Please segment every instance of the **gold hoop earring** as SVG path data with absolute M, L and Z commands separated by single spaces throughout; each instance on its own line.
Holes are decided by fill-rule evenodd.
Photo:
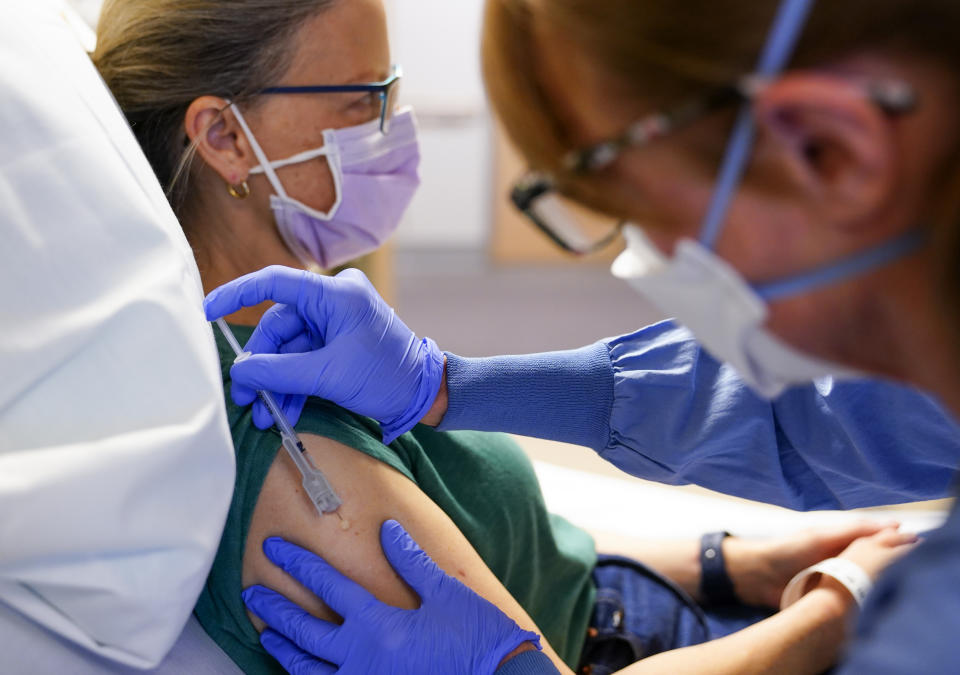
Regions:
M 250 196 L 251 191 L 247 181 L 243 181 L 240 185 L 234 185 L 227 182 L 228 193 L 236 199 L 243 200 Z

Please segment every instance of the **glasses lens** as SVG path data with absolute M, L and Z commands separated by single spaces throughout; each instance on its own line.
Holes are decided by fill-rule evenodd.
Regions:
M 400 86 L 400 78 L 398 77 L 387 87 L 386 91 L 381 93 L 381 98 L 383 107 L 381 114 L 381 131 L 385 134 L 389 134 L 390 125 L 393 115 L 397 107 Z
M 560 246 L 571 252 L 582 255 L 591 254 L 607 246 L 618 234 L 620 227 L 619 220 L 591 211 L 568 200 L 555 193 L 546 193 L 533 201 L 528 208 L 528 215 Z

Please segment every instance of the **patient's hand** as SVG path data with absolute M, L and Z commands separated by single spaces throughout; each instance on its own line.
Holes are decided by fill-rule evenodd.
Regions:
M 822 560 L 842 555 L 861 565 L 873 578 L 903 551 L 882 542 L 912 543 L 915 537 L 897 532 L 898 523 L 892 522 L 875 522 L 866 520 L 838 526 L 815 528 L 784 537 L 752 540 L 729 537 L 724 542 L 724 555 L 728 571 L 738 596 L 745 604 L 778 608 L 781 595 L 787 583 L 800 571 Z
M 888 528 L 872 536 L 859 539 L 853 542 L 839 557 L 852 561 L 860 567 L 875 581 L 880 574 L 891 564 L 910 551 L 919 540 L 916 534 L 899 532 L 894 528 Z

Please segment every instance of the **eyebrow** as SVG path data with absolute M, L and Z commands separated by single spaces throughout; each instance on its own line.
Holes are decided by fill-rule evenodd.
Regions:
M 384 81 L 390 77 L 391 69 L 389 66 L 386 70 L 370 71 L 364 71 L 360 76 L 350 79 L 342 84 L 357 84 L 378 83 Z

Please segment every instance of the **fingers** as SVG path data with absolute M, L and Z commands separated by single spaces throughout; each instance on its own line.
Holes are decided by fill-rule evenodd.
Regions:
M 304 271 L 278 266 L 272 266 L 262 270 L 246 275 L 224 285 L 210 293 L 204 301 L 204 308 L 209 321 L 231 314 L 245 307 L 251 307 L 269 300 L 278 303 L 296 305 L 304 289 L 304 285 L 312 281 L 319 281 L 321 290 L 323 277 Z
M 253 389 L 231 381 L 231 397 L 235 404 L 241 407 L 246 407 L 257 400 L 257 392 Z
M 293 395 L 275 395 L 274 397 L 290 424 L 294 427 L 298 423 L 307 399 L 307 396 Z M 264 431 L 273 427 L 276 423 L 269 409 L 258 397 L 253 404 L 252 413 L 252 421 L 257 428 Z
M 318 363 L 317 353 L 299 354 L 263 354 L 252 356 L 232 366 L 230 373 L 231 380 L 237 385 L 253 390 L 262 390 L 286 394 L 313 395 L 316 373 L 324 367 Z
M 269 559 L 314 593 L 342 617 L 346 618 L 370 604 L 378 602 L 368 591 L 343 575 L 318 556 L 297 546 L 276 537 L 266 539 L 263 548 Z
M 878 543 L 893 548 L 909 544 L 913 544 L 919 541 L 919 536 L 914 533 L 902 532 L 896 529 L 885 529 L 871 537 Z
M 279 352 L 281 354 L 298 354 L 315 351 L 312 338 L 305 333 L 301 333 L 281 346 Z
M 337 274 L 335 278 L 358 283 L 372 291 L 376 292 L 374 287 L 367 277 L 361 270 L 354 268 L 348 268 Z
M 266 430 L 271 428 L 275 422 L 268 408 L 263 402 L 258 400 L 254 405 L 252 412 L 252 418 L 255 426 L 261 430 Z
M 283 596 L 262 586 L 253 586 L 243 591 L 242 596 L 247 608 L 259 617 L 273 629 L 292 641 L 296 646 L 314 656 L 333 663 L 342 663 L 343 656 L 336 639 L 338 625 L 314 617 Z M 292 658 L 288 650 L 283 650 L 286 658 Z
M 291 425 L 296 426 L 300 419 L 308 397 L 305 395 L 289 394 L 281 397 L 280 405 Z M 280 351 L 283 354 L 308 352 L 310 348 L 310 338 L 305 334 L 300 334 L 291 341 L 281 346 Z
M 854 541 L 861 538 L 872 536 L 884 530 L 892 528 L 896 529 L 900 524 L 896 521 L 879 521 L 867 519 L 860 519 L 855 521 L 827 527 L 811 529 L 807 532 L 815 546 L 820 546 L 823 554 L 829 557 L 842 551 Z
M 447 576 L 419 546 L 397 521 L 387 520 L 381 525 L 381 545 L 386 557 L 394 569 L 418 594 L 423 602 L 434 596 L 442 581 Z
M 258 399 L 256 389 L 232 381 L 231 388 L 231 397 L 235 404 L 243 408 L 254 402 L 253 420 L 256 426 L 261 429 L 268 429 L 274 424 L 268 409 Z M 281 394 L 274 395 L 291 424 L 295 426 L 298 422 L 306 401 L 307 395 Z M 307 352 L 311 350 L 312 341 L 306 333 L 301 332 L 288 341 L 279 342 L 275 348 L 276 352 L 283 354 L 294 354 Z M 251 350 L 251 345 L 254 341 L 252 337 L 245 347 L 245 351 L 250 352 L 263 347 L 263 343 L 256 345 Z
M 289 422 L 292 426 L 296 426 L 300 419 L 308 397 L 301 395 L 287 395 L 281 403 L 281 407 Z
M 287 305 L 276 305 L 267 311 L 256 327 L 243 350 L 252 354 L 273 354 L 280 353 L 283 346 L 305 333 L 308 328 L 305 323 L 294 307 Z
M 278 632 L 268 629 L 261 634 L 260 641 L 263 646 L 281 665 L 290 675 L 335 675 L 337 669 L 332 665 L 323 662 L 299 648 L 292 642 Z
M 900 526 L 897 522 L 892 520 L 881 521 L 864 518 L 860 518 L 852 521 L 806 529 L 802 533 L 825 542 L 839 542 L 845 540 L 851 540 L 867 536 L 871 536 L 882 530 Z
M 845 538 L 851 540 L 867 536 L 871 536 L 885 530 L 891 529 L 895 530 L 899 528 L 899 522 L 894 520 L 880 521 L 861 519 L 840 527 L 836 533 L 836 538 Z

